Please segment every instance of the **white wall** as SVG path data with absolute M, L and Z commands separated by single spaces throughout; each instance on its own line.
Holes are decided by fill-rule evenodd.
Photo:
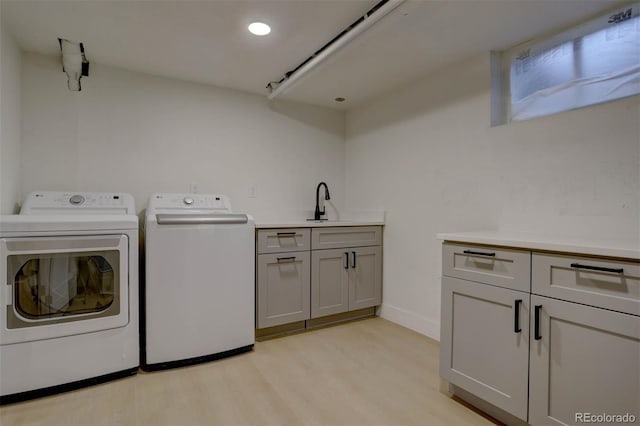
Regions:
M 381 208 L 387 211 L 385 230 L 383 316 L 435 338 L 439 338 L 441 254 L 441 243 L 434 238 L 437 232 L 499 229 L 640 239 L 640 96 L 528 121 L 490 128 L 489 57 L 484 55 L 439 72 L 347 114 L 346 149 L 346 199 L 348 208 Z
M 139 210 L 145 207 L 150 194 L 154 192 L 188 192 L 191 183 L 198 183 L 200 193 L 224 193 L 230 196 L 234 210 L 250 212 L 259 220 L 287 216 L 285 212 L 313 210 L 316 184 L 323 179 L 328 183 L 334 204 L 339 207 L 343 196 L 344 174 L 344 114 L 327 109 L 296 104 L 268 103 L 266 97 L 127 71 L 92 63 L 89 77 L 82 78 L 82 92 L 69 92 L 59 59 L 35 54 L 24 54 L 23 59 L 23 124 L 22 195 L 34 190 L 119 191 L 133 193 Z M 256 186 L 256 198 L 248 198 L 249 186 Z
M 22 102 L 22 195 L 37 189 L 65 190 L 122 191 L 133 193 L 141 210 L 153 191 L 187 191 L 191 182 L 198 182 L 200 192 L 226 192 L 237 210 L 252 212 L 259 220 L 285 219 L 286 212 L 312 210 L 315 184 L 326 179 L 336 205 L 356 209 L 386 209 L 383 316 L 430 336 L 439 338 L 441 254 L 435 233 L 500 228 L 580 235 L 624 237 L 640 235 L 640 105 L 637 97 L 520 123 L 490 128 L 489 60 L 485 55 L 444 70 L 346 114 L 346 128 L 343 113 L 297 104 L 270 104 L 261 96 L 157 77 L 94 64 L 79 93 L 69 92 L 58 59 L 26 53 L 23 57 Z M 257 186 L 257 198 L 247 198 L 250 185 Z
M 10 214 L 14 212 L 14 208 L 20 201 L 20 149 L 21 127 L 21 52 L 13 39 L 3 27 L 1 31 L 0 60 L 0 199 L 0 214 Z

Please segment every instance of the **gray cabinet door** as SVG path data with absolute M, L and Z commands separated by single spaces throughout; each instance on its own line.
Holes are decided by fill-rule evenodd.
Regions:
M 529 293 L 447 277 L 442 277 L 442 308 L 440 372 L 443 378 L 452 383 L 523 420 L 527 421 L 527 396 L 529 341 Z
M 382 261 L 381 257 L 382 253 L 381 246 L 375 247 L 367 247 L 353 248 L 349 250 L 349 310 L 355 310 L 380 305 L 382 297 Z
M 348 298 L 349 277 L 348 260 L 349 250 L 345 249 L 333 249 L 331 250 L 318 250 L 312 251 L 311 278 L 311 318 L 315 318 L 345 312 L 349 309 Z
M 532 338 L 530 352 L 530 423 L 534 425 L 595 423 L 595 421 L 584 421 L 584 415 L 634 415 L 637 421 L 640 417 L 640 317 L 539 296 L 532 296 L 531 303 Z M 539 306 L 539 340 L 535 339 L 536 306 Z M 623 423 L 614 419 L 597 423 Z
M 257 255 L 257 267 L 258 271 L 257 282 L 257 328 L 263 328 L 309 319 L 310 315 L 310 252 L 299 252 Z

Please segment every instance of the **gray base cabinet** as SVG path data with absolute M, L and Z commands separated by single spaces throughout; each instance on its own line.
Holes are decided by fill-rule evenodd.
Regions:
M 532 331 L 530 359 L 530 408 L 529 421 L 533 424 L 584 424 L 586 414 L 628 415 L 635 416 L 635 423 L 640 422 L 640 263 L 613 259 L 533 252 L 531 277 L 532 307 Z M 612 419 L 601 423 L 622 423 Z
M 442 311 L 450 314 L 443 316 L 442 320 L 440 373 L 443 378 L 511 414 L 526 421 L 527 417 L 527 394 L 529 343 L 529 293 L 482 284 L 449 277 L 442 277 Z
M 441 357 L 440 365 L 442 377 L 480 401 L 493 412 L 508 413 L 533 425 L 577 425 L 587 423 L 609 424 L 640 421 L 640 262 L 574 254 L 544 253 L 447 242 L 443 246 Z
M 354 226 L 345 227 L 262 229 L 257 231 L 256 287 L 256 328 L 261 329 L 368 308 L 380 305 L 382 300 L 382 226 Z

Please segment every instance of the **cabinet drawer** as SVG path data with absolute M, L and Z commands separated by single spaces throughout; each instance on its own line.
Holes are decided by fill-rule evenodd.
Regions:
M 382 230 L 380 226 L 362 227 L 355 226 L 353 227 L 338 227 L 316 228 L 312 229 L 312 249 L 324 249 L 367 246 L 374 246 L 381 245 L 382 237 Z
M 532 293 L 622 312 L 640 316 L 640 263 L 627 262 L 614 260 L 534 253 L 532 259 Z
M 310 229 L 306 228 L 285 228 L 281 229 L 258 230 L 257 245 L 257 250 L 259 254 L 295 251 L 305 251 L 310 249 Z
M 445 243 L 443 247 L 443 275 L 458 278 L 489 284 L 511 289 L 530 292 L 530 252 L 526 251 L 497 248 L 488 246 L 479 246 Z

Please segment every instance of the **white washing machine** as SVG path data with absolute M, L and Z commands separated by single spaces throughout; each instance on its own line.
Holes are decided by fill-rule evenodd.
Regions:
M 0 309 L 0 403 L 8 403 L 77 388 L 136 373 L 139 364 L 138 277 L 138 222 L 133 199 L 129 194 L 110 193 L 34 192 L 25 199 L 20 215 L 0 216 Z
M 144 312 L 141 316 L 143 322 L 142 369 L 155 370 L 207 361 L 250 350 L 254 345 L 255 303 L 254 267 L 255 263 L 255 225 L 252 217 L 245 214 L 233 214 L 228 197 L 221 195 L 182 194 L 155 194 L 150 197 L 145 224 L 145 265 L 146 277 L 142 293 Z

